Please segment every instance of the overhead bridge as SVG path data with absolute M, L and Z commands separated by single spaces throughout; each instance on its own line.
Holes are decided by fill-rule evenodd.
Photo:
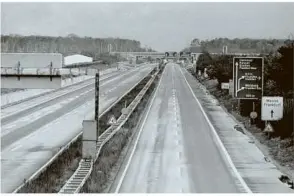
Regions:
M 151 57 L 158 57 L 160 58 L 165 57 L 165 53 L 167 52 L 111 52 L 110 54 L 116 55 L 127 56 L 131 56 L 146 57 L 150 56 Z M 261 54 L 259 53 L 226 53 L 225 55 L 243 56 L 258 56 Z M 209 54 L 216 55 L 220 55 L 225 53 L 218 52 L 220 53 L 211 53 Z M 191 53 L 192 56 L 200 55 L 202 53 Z M 173 56 L 170 53 L 169 58 Z M 179 53 L 177 53 L 177 56 L 179 56 Z
M 152 57 L 156 57 L 160 58 L 165 56 L 165 52 L 112 52 L 109 54 L 117 55 L 126 56 L 130 56 L 130 55 L 134 56 L 143 57 L 148 57 L 148 56 Z

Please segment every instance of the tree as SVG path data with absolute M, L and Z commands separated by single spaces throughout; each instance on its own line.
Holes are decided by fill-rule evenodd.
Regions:
M 106 53 L 107 51 L 108 44 L 112 44 L 115 51 L 140 51 L 140 42 L 135 40 L 122 39 L 118 38 L 104 38 L 106 39 L 87 37 L 79 37 L 74 34 L 70 34 L 66 37 L 60 37 L 38 36 L 30 36 L 8 35 L 1 35 L 1 51 L 6 53 L 11 52 L 55 52 L 63 54 L 65 56 L 75 54 L 85 54 L 88 56 L 96 57 L 97 54 Z
M 285 42 L 286 44 L 278 49 L 279 54 L 272 58 L 270 63 L 267 68 L 267 79 L 275 81 L 278 88 L 282 91 L 283 95 L 284 96 L 289 97 L 293 97 L 293 65 L 294 67 L 293 56 L 294 52 L 293 51 L 293 41 L 291 42 Z
M 196 72 L 197 74 L 200 69 L 201 73 L 203 73 L 205 68 L 207 68 L 212 62 L 212 58 L 210 54 L 206 51 L 204 51 L 199 57 L 197 60 L 196 65 L 197 65 L 196 68 Z
M 233 77 L 232 68 L 233 60 L 233 56 L 225 55 L 220 55 L 222 56 L 217 56 L 212 59 L 212 61 L 211 65 L 208 66 L 207 71 L 208 77 L 212 79 L 217 79 L 218 83 L 217 89 L 221 89 L 221 83 L 223 82 L 227 82 Z

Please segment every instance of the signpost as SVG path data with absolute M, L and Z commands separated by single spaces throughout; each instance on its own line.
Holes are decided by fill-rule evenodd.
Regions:
M 229 89 L 230 87 L 229 83 L 221 83 L 221 89 Z
M 281 120 L 283 117 L 283 97 L 262 97 L 261 115 L 262 120 L 267 121 L 274 121 Z
M 229 93 L 233 98 L 234 96 L 234 84 L 232 79 L 230 79 L 229 82 Z
M 240 99 L 261 99 L 261 98 L 263 94 L 263 72 L 264 62 L 263 57 L 234 57 L 233 62 L 233 72 L 234 92 L 235 98 Z

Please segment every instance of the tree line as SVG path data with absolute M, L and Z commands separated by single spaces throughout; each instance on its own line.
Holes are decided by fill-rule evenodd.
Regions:
M 207 52 L 214 53 L 218 53 L 222 51 L 224 45 L 228 47 L 228 52 L 231 53 L 240 53 L 244 52 L 249 53 L 247 52 L 256 53 L 267 54 L 275 51 L 284 44 L 285 40 L 286 39 L 253 39 L 245 38 L 241 39 L 237 38 L 233 39 L 223 38 L 217 38 L 210 40 L 204 40 L 200 41 L 200 40 L 196 38 L 191 43 L 191 45 L 195 45 L 195 43 L 199 44 L 202 50 L 209 51 Z
M 277 130 L 273 135 L 284 137 L 282 138 L 294 136 L 293 127 L 293 101 L 294 97 L 293 84 L 293 68 L 294 64 L 293 60 L 294 50 L 294 40 L 285 40 L 281 46 L 274 51 L 272 51 L 268 54 L 260 54 L 259 56 L 264 57 L 264 96 L 284 96 L 284 117 L 281 121 L 273 122 L 273 127 Z M 217 88 L 221 92 L 221 82 L 229 82 L 229 79 L 233 78 L 233 55 L 211 55 L 208 51 L 204 51 L 199 57 L 196 63 L 196 68 L 194 73 L 197 74 L 200 70 L 202 74 L 205 69 L 209 79 L 216 79 L 218 83 Z M 252 102 L 244 100 L 242 100 L 244 115 L 248 116 L 251 108 Z M 261 106 L 259 101 L 257 105 L 258 113 L 261 114 Z M 264 126 L 264 122 L 259 119 L 259 126 L 262 127 Z M 223 90 L 223 94 L 224 93 L 228 94 L 228 92 Z M 246 110 L 247 107 L 250 110 Z
M 149 50 L 141 47 L 141 43 L 139 41 L 126 39 L 116 38 L 103 38 L 81 37 L 77 36 L 73 34 L 71 34 L 66 37 L 37 36 L 6 35 L 1 35 L 1 51 L 4 53 L 60 53 L 66 56 L 74 54 L 80 54 L 92 57 L 95 59 L 98 58 L 101 54 L 105 54 L 109 52 L 109 51 L 126 52 L 136 51 L 137 52 Z

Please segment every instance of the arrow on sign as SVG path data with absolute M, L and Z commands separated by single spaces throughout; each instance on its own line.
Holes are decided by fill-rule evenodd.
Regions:
M 271 112 L 271 118 L 273 118 L 274 111 L 272 109 Z

